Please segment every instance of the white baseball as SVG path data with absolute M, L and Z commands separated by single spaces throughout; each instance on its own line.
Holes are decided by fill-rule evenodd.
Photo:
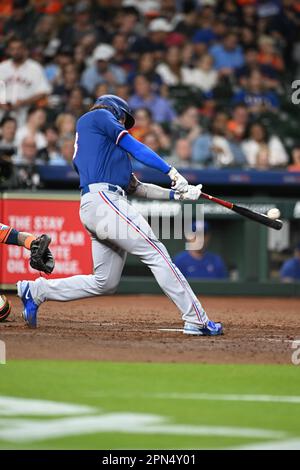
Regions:
M 276 220 L 274 219 L 279 219 L 281 214 L 279 209 L 277 208 L 273 208 L 271 209 L 267 212 L 267 216 L 271 219 Z

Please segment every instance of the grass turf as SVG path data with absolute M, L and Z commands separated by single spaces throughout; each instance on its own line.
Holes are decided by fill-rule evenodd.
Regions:
M 279 403 L 235 400 L 227 401 L 220 399 L 212 400 L 209 396 L 205 399 L 193 399 L 189 394 L 221 394 L 289 396 L 300 396 L 300 379 L 299 368 L 295 366 L 171 364 L 47 361 L 10 361 L 5 365 L 0 366 L 0 449 L 148 449 L 223 448 L 278 440 L 274 437 L 242 436 L 234 428 L 248 428 L 282 433 L 282 439 L 300 437 L 300 403 Z M 52 401 L 89 406 L 93 408 L 90 412 L 79 416 L 63 415 L 45 416 L 42 411 L 34 416 L 24 408 L 8 415 L 3 404 L 1 409 L 1 396 Z M 128 424 L 121 430 L 118 419 L 124 413 L 132 413 L 136 416 L 153 415 L 164 420 L 151 432 L 140 430 L 129 432 L 132 418 L 128 418 Z M 66 430 L 61 436 L 53 435 L 41 439 L 29 437 L 35 425 L 46 425 L 52 422 L 54 429 L 63 429 L 65 419 L 78 418 L 74 425 L 80 434 L 74 435 Z M 114 422 L 111 429 L 88 431 L 89 426 L 81 424 L 82 417 L 108 416 L 108 427 Z M 12 437 L 8 439 L 5 431 L 11 426 L 23 426 L 26 421 L 25 440 Z M 193 436 L 189 430 L 191 426 L 213 426 L 214 436 L 202 429 L 201 433 L 196 430 Z M 233 427 L 234 431 L 222 431 L 223 427 Z M 170 428 L 176 428 L 178 434 L 171 434 Z

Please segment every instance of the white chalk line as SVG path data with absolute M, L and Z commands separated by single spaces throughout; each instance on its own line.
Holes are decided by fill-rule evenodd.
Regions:
M 199 393 L 142 393 L 138 394 L 130 393 L 116 393 L 94 392 L 90 392 L 87 396 L 111 397 L 126 398 L 138 398 L 136 397 L 145 398 L 158 399 L 191 400 L 214 401 L 250 402 L 259 403 L 273 403 L 296 404 L 300 404 L 300 396 L 283 396 L 255 394 L 221 394 Z
M 160 328 L 154 329 L 156 328 L 148 329 L 147 328 L 140 330 L 142 329 L 125 329 L 121 327 L 123 326 L 122 325 L 115 323 L 107 323 L 103 324 L 99 323 L 90 323 L 90 325 L 95 326 L 104 327 L 102 328 L 110 327 L 108 326 L 116 327 L 116 330 L 112 330 L 117 332 L 118 328 L 122 328 L 122 332 L 129 333 L 134 333 L 143 331 L 148 332 L 155 332 L 157 331 L 162 332 L 179 333 L 183 333 L 183 328 Z M 281 343 L 287 343 L 289 344 L 294 343 L 295 340 L 291 339 L 283 339 L 279 337 L 277 338 L 272 338 L 256 337 L 258 338 L 253 338 L 252 337 L 253 341 L 257 341 Z M 235 340 L 232 341 L 235 342 Z
M 245 427 L 185 424 L 172 423 L 168 417 L 152 414 L 128 412 L 116 412 L 100 413 L 99 409 L 88 406 L 49 401 L 3 396 L 0 400 L 0 440 L 11 442 L 34 442 L 42 440 L 94 433 L 114 433 L 137 434 L 195 436 L 216 436 L 278 440 L 288 439 L 289 435 L 284 431 Z M 25 414 L 33 414 L 40 417 L 33 419 L 26 419 L 16 416 Z M 66 417 L 54 418 L 54 415 L 72 415 Z M 51 417 L 51 420 L 39 419 L 43 417 Z
M 283 440 L 260 443 L 244 445 L 231 448 L 231 450 L 300 450 L 300 439 L 298 438 L 293 438 L 291 439 Z

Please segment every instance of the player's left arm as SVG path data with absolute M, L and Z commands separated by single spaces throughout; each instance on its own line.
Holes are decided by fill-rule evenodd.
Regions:
M 173 190 L 178 191 L 182 193 L 187 191 L 188 183 L 186 179 L 173 167 L 172 167 L 167 163 L 157 154 L 147 146 L 140 142 L 130 135 L 128 133 L 123 124 L 121 124 L 111 112 L 105 109 L 99 109 L 94 111 L 94 123 L 99 132 L 103 133 L 107 136 L 117 145 L 127 152 L 134 158 L 146 165 L 152 168 L 167 174 L 171 180 L 171 185 Z
M 136 159 L 147 166 L 160 171 L 169 176 L 172 182 L 172 188 L 176 191 L 178 191 L 182 193 L 187 191 L 188 185 L 188 181 L 173 167 L 172 167 L 167 163 L 157 154 L 151 149 L 149 147 L 138 141 L 128 133 L 124 133 L 119 140 L 118 145 L 126 151 Z
M 191 200 L 191 201 L 199 199 L 201 192 L 202 185 L 194 186 L 188 184 L 188 190 L 183 193 L 176 191 L 160 187 L 160 186 L 152 184 L 144 183 L 138 180 L 134 174 L 132 174 L 130 182 L 126 192 L 130 195 L 133 195 L 137 197 L 149 199 L 166 200 Z

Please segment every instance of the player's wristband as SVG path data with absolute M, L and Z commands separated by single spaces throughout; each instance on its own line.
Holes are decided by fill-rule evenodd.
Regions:
M 175 195 L 175 191 L 174 190 L 170 190 L 169 197 L 170 200 L 174 200 Z
M 30 250 L 31 244 L 36 238 L 34 235 L 31 235 L 27 237 L 24 242 L 24 247 L 29 250 Z

